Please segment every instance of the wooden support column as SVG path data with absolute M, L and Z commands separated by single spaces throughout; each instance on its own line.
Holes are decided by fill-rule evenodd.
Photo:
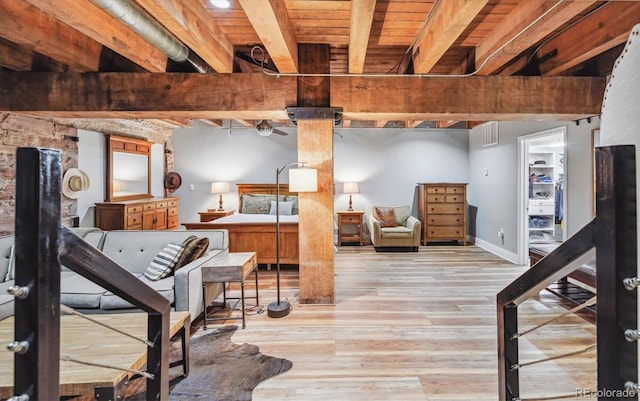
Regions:
M 318 192 L 300 193 L 299 224 L 299 281 L 300 285 L 299 300 L 300 304 L 331 304 L 335 302 L 334 275 L 333 213 L 334 209 L 333 180 L 333 119 L 298 120 L 298 160 L 306 162 L 306 167 L 317 169 L 318 175 Z
M 301 193 L 299 197 L 300 204 L 299 213 L 299 279 L 300 285 L 299 300 L 300 304 L 331 304 L 335 303 L 334 274 L 333 212 L 333 127 L 336 116 L 330 108 L 330 85 L 328 77 L 310 77 L 300 76 L 298 80 L 297 103 L 298 107 L 289 114 L 297 124 L 298 150 L 298 161 L 305 162 L 307 167 L 317 169 L 318 177 L 318 191 L 314 193 Z M 309 73 L 328 73 L 330 66 L 330 45 L 320 44 L 299 44 L 298 51 L 299 63 L 299 71 L 304 74 Z

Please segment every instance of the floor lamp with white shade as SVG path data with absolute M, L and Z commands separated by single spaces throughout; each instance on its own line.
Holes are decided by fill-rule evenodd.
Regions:
M 281 301 L 280 290 L 280 198 L 279 175 L 286 169 L 292 166 L 299 166 L 303 168 L 293 168 L 289 170 L 289 192 L 317 192 L 317 170 L 308 168 L 304 168 L 305 162 L 292 162 L 276 170 L 276 200 L 275 204 L 276 208 L 276 269 L 277 295 L 277 301 L 270 303 L 267 308 L 268 316 L 274 318 L 278 318 L 286 316 L 290 313 L 291 309 L 290 303 L 286 301 Z

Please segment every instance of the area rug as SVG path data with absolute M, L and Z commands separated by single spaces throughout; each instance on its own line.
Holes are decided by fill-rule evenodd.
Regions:
M 252 401 L 252 391 L 262 381 L 291 369 L 292 364 L 289 360 L 263 355 L 257 346 L 249 344 L 236 344 L 231 341 L 232 336 L 239 327 L 235 325 L 229 325 L 201 335 L 192 337 L 190 344 L 190 369 L 188 377 L 181 379 L 182 367 L 172 368 L 170 377 L 171 381 L 169 399 L 173 401 L 193 400 L 200 401 Z M 143 391 L 126 398 L 132 401 L 140 401 L 145 399 L 145 392 Z M 179 352 L 175 359 L 179 359 Z

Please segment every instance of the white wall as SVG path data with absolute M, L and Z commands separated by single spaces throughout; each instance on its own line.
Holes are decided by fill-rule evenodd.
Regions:
M 78 129 L 78 135 L 79 139 L 78 146 L 78 167 L 88 175 L 90 180 L 90 186 L 88 190 L 79 194 L 78 199 L 78 206 L 77 213 L 80 218 L 80 225 L 84 227 L 91 227 L 95 225 L 95 202 L 104 202 L 105 198 L 106 164 L 106 139 L 105 134 Z
M 578 126 L 573 122 L 499 122 L 499 145 L 481 147 L 481 127 L 476 127 L 470 132 L 469 141 L 470 180 L 469 203 L 471 209 L 477 211 L 475 226 L 470 231 L 481 245 L 511 260 L 517 260 L 517 223 L 518 197 L 517 141 L 519 136 L 533 133 L 561 126 L 567 126 L 566 182 L 567 204 L 565 209 L 568 236 L 572 235 L 591 219 L 592 176 L 591 171 L 591 130 L 598 127 L 600 122 L 598 118 L 593 118 L 589 124 L 583 119 Z M 505 233 L 503 245 L 497 234 L 502 227 Z M 488 176 L 483 175 L 484 168 L 488 169 Z
M 370 215 L 371 205 L 413 205 L 415 215 L 416 182 L 445 181 L 468 182 L 468 130 L 382 129 L 337 129 L 343 136 L 334 135 L 334 180 L 336 184 L 335 210 L 346 210 L 348 206 L 348 195 L 342 193 L 341 182 L 358 181 L 360 193 L 353 195 L 353 207 Z M 182 177 L 184 185 L 173 194 L 180 197 L 180 222 L 198 222 L 198 212 L 217 207 L 217 195 L 209 193 L 211 181 L 229 181 L 233 192 L 223 195 L 225 209 L 238 209 L 236 183 L 275 183 L 275 170 L 290 162 L 297 161 L 297 140 L 294 129 L 288 129 L 289 136 L 272 135 L 268 137 L 260 137 L 251 129 L 233 130 L 229 136 L 227 129 L 215 128 L 194 122 L 193 127 L 176 129 L 172 138 L 175 160 L 175 169 Z M 287 182 L 288 176 L 284 172 L 280 178 L 281 182 Z

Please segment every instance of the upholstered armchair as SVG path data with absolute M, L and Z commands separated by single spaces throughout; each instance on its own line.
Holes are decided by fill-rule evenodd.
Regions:
M 369 216 L 368 223 L 372 243 L 376 251 L 389 250 L 402 250 L 402 248 L 416 252 L 418 251 L 420 243 L 421 227 L 421 222 L 415 217 L 411 216 L 411 206 L 382 207 L 378 206 L 372 206 L 372 214 Z

